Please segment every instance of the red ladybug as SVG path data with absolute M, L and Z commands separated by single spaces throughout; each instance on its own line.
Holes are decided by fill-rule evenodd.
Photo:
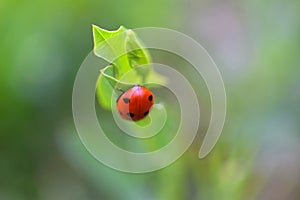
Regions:
M 150 110 L 154 103 L 154 96 L 152 92 L 148 89 L 145 87 L 138 85 L 132 87 L 119 96 L 117 100 L 117 108 L 119 113 L 123 119 L 135 121 L 142 119 L 148 115 Z

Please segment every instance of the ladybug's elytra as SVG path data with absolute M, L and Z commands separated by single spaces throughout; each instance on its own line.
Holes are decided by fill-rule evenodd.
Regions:
M 152 92 L 148 89 L 145 87 L 139 85 L 135 85 L 126 91 L 122 94 L 120 96 L 117 100 L 117 109 L 122 118 L 128 120 L 136 121 L 142 119 L 148 115 L 152 106 L 153 106 L 154 102 L 154 96 Z

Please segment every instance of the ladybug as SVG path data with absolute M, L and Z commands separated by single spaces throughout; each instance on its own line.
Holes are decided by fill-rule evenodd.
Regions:
M 154 96 L 152 92 L 148 89 L 145 87 L 139 85 L 135 85 L 120 95 L 116 102 L 117 106 L 117 109 L 119 113 L 122 118 L 128 120 L 137 121 L 142 119 L 148 115 L 154 103 Z

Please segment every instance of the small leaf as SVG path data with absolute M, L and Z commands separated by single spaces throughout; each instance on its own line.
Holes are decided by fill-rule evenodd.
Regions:
M 125 73 L 131 69 L 126 55 L 124 55 L 125 51 L 125 46 L 126 30 L 122 25 L 118 30 L 114 31 L 110 31 L 103 29 L 100 28 L 94 25 L 93 26 L 94 48 L 94 52 L 96 56 L 103 58 L 110 63 L 112 63 L 117 67 L 119 74 L 116 74 L 116 78 L 119 78 Z
M 136 124 L 141 127 L 144 127 L 150 124 L 151 122 L 151 118 L 148 116 L 143 119 L 135 122 L 135 124 Z
M 115 36 L 120 35 L 125 32 L 126 29 L 122 26 L 121 26 L 115 31 L 109 31 L 101 28 L 95 25 L 92 25 L 93 32 L 94 46 L 94 51 L 97 56 L 97 51 L 100 46 L 104 44 L 104 45 L 108 45 L 115 51 L 117 51 L 116 47 L 111 44 L 112 43 L 116 40 L 108 40 L 111 38 Z

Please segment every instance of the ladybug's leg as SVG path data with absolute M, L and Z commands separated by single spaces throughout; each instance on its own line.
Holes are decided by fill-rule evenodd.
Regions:
M 126 92 L 121 88 L 117 87 L 116 90 L 121 91 L 122 93 Z

